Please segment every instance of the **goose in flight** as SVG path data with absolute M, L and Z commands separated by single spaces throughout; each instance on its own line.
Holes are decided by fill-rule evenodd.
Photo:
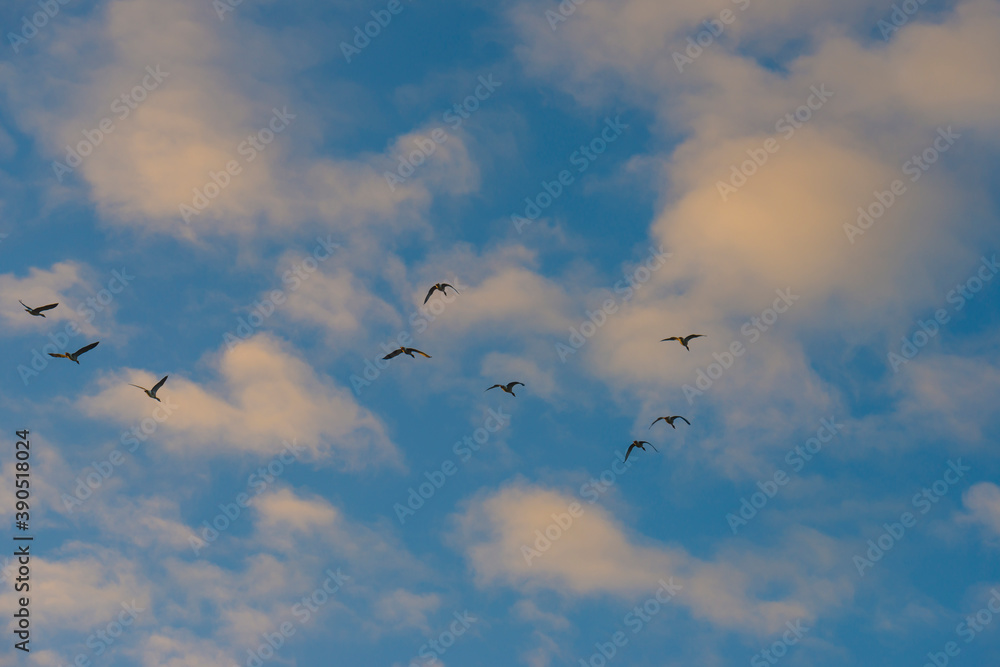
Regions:
M 456 293 L 460 294 L 460 292 L 453 286 L 447 283 L 435 283 L 430 289 L 427 294 L 424 303 L 425 305 L 435 290 L 439 290 L 446 295 L 446 288 L 452 288 Z
M 382 358 L 385 360 L 391 359 L 401 354 L 406 354 L 415 359 L 414 352 L 427 358 L 431 358 L 431 356 L 421 351 L 414 348 L 409 348 L 400 346 L 401 347 L 391 352 Z
M 645 451 L 644 445 L 650 445 L 654 450 L 658 452 L 655 447 L 650 442 L 644 441 L 635 440 L 630 445 L 626 453 L 624 461 L 627 461 L 629 455 L 633 448 L 637 447 Z
M 19 302 L 25 309 L 25 311 L 34 316 L 38 316 L 45 317 L 43 312 L 54 308 L 60 304 L 55 303 L 34 308 L 28 306 L 19 300 Z
M 150 398 L 160 401 L 160 399 L 156 396 L 156 392 L 160 389 L 167 379 L 168 376 L 164 376 L 163 378 L 152 387 L 152 389 L 146 389 L 140 386 L 129 383 L 131 387 L 132 386 L 142 389 Z
M 62 353 L 58 354 L 52 353 L 48 353 L 50 357 L 61 358 L 66 358 L 78 364 L 79 364 L 78 357 L 84 353 L 96 347 L 99 343 L 99 341 L 85 346 L 72 353 Z
M 675 429 L 674 421 L 678 419 L 682 420 L 690 426 L 690 422 L 682 416 L 676 415 L 678 416 L 666 416 L 657 418 L 650 426 L 650 429 L 657 421 L 663 420 Z
M 690 351 L 688 344 L 692 339 L 705 336 L 701 334 L 692 334 L 685 337 L 674 336 L 667 338 L 661 340 L 661 342 L 672 341 L 677 341 Z
M 517 381 L 513 381 L 505 385 L 500 384 L 496 384 L 490 387 L 484 391 L 488 391 L 494 388 L 501 388 L 505 392 L 510 394 L 516 397 L 516 394 L 514 394 L 513 387 L 517 385 L 526 386 L 522 383 Z

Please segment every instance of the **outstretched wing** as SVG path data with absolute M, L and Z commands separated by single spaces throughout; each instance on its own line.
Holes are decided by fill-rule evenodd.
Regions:
M 57 358 L 64 358 L 68 355 L 62 354 L 47 353 L 49 354 L 49 356 Z
M 385 356 L 384 355 L 383 360 L 386 360 L 391 359 L 403 353 L 402 349 L 398 349 L 391 352 Z
M 142 389 L 144 391 L 146 391 L 145 388 L 141 387 L 141 386 L 130 383 L 127 383 L 131 386 Z
M 73 352 L 73 356 L 78 356 L 96 347 L 100 343 L 97 341 L 81 348 L 74 353 Z
M 430 288 L 430 289 L 427 294 L 423 303 L 426 304 L 430 297 L 437 288 L 438 288 L 436 284 Z
M 637 446 L 634 441 L 629 447 L 627 450 L 626 455 L 624 461 L 627 462 L 628 456 L 629 458 L 630 452 Z
M 703 337 L 706 335 L 698 334 L 693 334 L 685 337 L 683 341 L 685 344 L 691 340 L 698 337 Z
M 409 352 L 413 352 L 421 355 L 427 358 L 431 358 L 431 356 L 421 351 L 414 348 L 407 348 Z
M 508 387 L 512 389 L 515 385 L 526 386 L 522 383 L 518 381 L 514 381 L 509 384 Z
M 30 310 L 32 309 L 24 303 L 23 301 L 19 300 L 19 303 L 27 309 Z
M 58 306 L 60 304 L 56 303 L 51 304 L 47 305 L 34 309 L 38 312 L 50 310 Z
M 676 419 L 678 418 L 682 420 L 689 425 L 690 425 L 690 422 L 684 417 L 679 415 L 674 418 Z
M 646 442 L 644 443 L 647 444 L 651 446 L 654 450 L 658 452 L 658 451 L 652 443 Z
M 667 418 L 663 417 L 660 417 L 656 419 L 651 423 L 649 428 L 650 428 L 657 422 L 661 420 L 665 420 Z
M 498 388 L 502 386 L 503 385 L 497 384 L 494 385 L 490 387 L 486 390 L 484 391 L 488 391 L 494 388 Z
M 150 391 L 151 391 L 151 393 L 155 394 L 158 389 L 164 384 L 168 377 L 169 376 L 164 376 L 159 382 L 154 385 Z
M 676 336 L 671 336 L 673 337 L 666 338 L 661 340 L 661 342 L 672 341 L 678 341 L 682 340 L 680 338 Z
M 444 288 L 449 288 L 449 287 L 454 290 L 455 290 L 456 293 L 460 294 L 460 292 L 453 286 L 449 284 L 445 283 L 443 284 L 442 285 L 442 292 L 444 292 Z

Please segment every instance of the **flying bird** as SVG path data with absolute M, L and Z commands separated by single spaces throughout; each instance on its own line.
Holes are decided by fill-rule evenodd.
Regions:
M 484 391 L 488 391 L 494 388 L 501 388 L 505 392 L 510 394 L 516 397 L 513 391 L 513 387 L 516 385 L 525 386 L 522 382 L 514 381 L 504 385 L 500 384 L 496 384 L 490 387 Z
M 19 300 L 19 302 L 25 309 L 25 311 L 34 316 L 46 317 L 42 311 L 46 311 L 54 308 L 60 304 L 55 303 L 35 308 L 31 308 Z
M 626 453 L 624 461 L 627 461 L 629 455 L 633 448 L 637 447 L 645 451 L 644 445 L 649 445 L 653 447 L 654 451 L 658 451 L 650 442 L 644 441 L 635 440 L 630 445 Z
M 79 365 L 78 356 L 96 347 L 99 343 L 99 341 L 85 346 L 72 353 L 63 353 L 57 354 L 53 353 L 49 353 L 49 356 L 57 358 L 66 358 L 78 364 Z
M 385 360 L 391 359 L 401 354 L 406 354 L 415 359 L 414 352 L 427 358 L 431 358 L 431 356 L 421 351 L 414 348 L 401 347 L 382 357 Z
M 446 295 L 446 288 L 454 289 L 456 293 L 461 294 L 454 286 L 446 283 L 435 283 L 430 289 L 427 294 L 424 303 L 425 305 L 435 290 L 439 290 Z
M 677 341 L 690 351 L 688 344 L 692 339 L 705 336 L 701 334 L 692 334 L 687 336 L 681 337 L 675 336 L 667 338 L 661 340 L 661 342 L 670 341 Z
M 147 396 L 160 402 L 160 400 L 155 394 L 166 381 L 168 376 L 164 376 L 163 378 L 152 387 L 152 389 L 146 389 L 140 386 L 129 383 L 130 385 L 141 389 L 145 392 Z
M 657 418 L 650 426 L 650 429 L 657 421 L 663 420 L 675 429 L 674 421 L 678 419 L 682 420 L 690 426 L 690 422 L 682 416 L 676 415 L 678 416 L 666 416 Z

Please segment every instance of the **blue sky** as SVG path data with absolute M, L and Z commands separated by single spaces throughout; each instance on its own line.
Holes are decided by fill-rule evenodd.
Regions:
M 1000 8 L 996 2 L 808 3 L 611 1 L 557 2 L 185 2 L 6 2 L 0 77 L 0 303 L 4 442 L 0 510 L 14 534 L 14 431 L 31 430 L 31 655 L 16 652 L 9 619 L 0 665 L 527 665 L 986 665 L 1000 652 L 1000 495 L 995 402 L 1000 389 L 998 219 Z M 77 364 L 47 356 L 100 340 Z M 11 560 L 4 561 L 3 609 L 14 611 Z M 433 357 L 380 359 L 402 343 Z M 158 404 L 129 383 L 148 387 L 167 374 Z M 60 302 L 43 320 L 19 306 Z M 456 294 L 424 296 L 437 281 L 458 286 Z M 635 450 L 619 461 L 633 439 L 650 440 L 658 450 Z M 486 387 L 521 380 L 516 397 Z M 662 338 L 696 333 L 689 350 Z M 680 414 L 675 429 L 654 418 Z

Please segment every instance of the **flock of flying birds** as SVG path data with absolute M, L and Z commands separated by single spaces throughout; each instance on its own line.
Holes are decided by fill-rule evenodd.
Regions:
M 78 357 L 83 354 L 97 347 L 100 341 L 96 341 L 85 346 L 71 353 L 47 353 L 52 357 L 69 359 L 79 365 Z M 34 308 L 27 306 L 24 302 L 19 300 L 19 303 L 24 307 L 25 311 L 34 316 L 45 317 L 44 311 L 50 310 L 58 306 L 58 302 Z M 166 381 L 168 376 L 164 376 L 161 380 L 154 385 L 151 390 L 129 383 L 130 385 L 141 389 L 151 398 L 155 400 L 160 401 L 156 394 Z
M 390 360 L 402 354 L 406 354 L 412 358 L 417 354 L 429 359 L 433 357 L 415 348 L 402 346 L 383 357 L 382 360 Z M 673 336 L 661 340 L 661 342 L 676 341 L 689 351 L 689 342 L 695 338 L 704 337 L 704 334 L 692 334 L 685 336 Z M 439 291 L 443 294 L 447 294 L 446 289 L 451 287 L 457 294 L 461 294 L 455 287 L 447 283 L 435 283 L 428 291 L 423 303 L 426 304 L 435 291 Z M 525 386 L 523 382 L 513 381 L 506 384 L 495 384 L 485 390 L 486 391 L 498 388 L 516 398 L 513 388 L 518 385 Z M 650 427 L 662 420 L 676 430 L 675 421 L 679 419 L 690 425 L 689 421 L 685 417 L 678 415 L 660 417 L 654 420 Z M 624 460 L 626 462 L 632 450 L 637 447 L 645 452 L 645 445 L 648 445 L 658 452 L 650 442 L 642 440 L 634 440 L 627 449 Z
M 688 343 L 693 339 L 706 336 L 702 334 L 691 334 L 687 336 L 673 336 L 661 340 L 661 342 L 676 341 L 689 351 Z M 677 414 L 672 416 L 667 416 L 659 417 L 652 422 L 648 428 L 651 429 L 657 422 L 662 420 L 676 430 L 675 421 L 679 419 L 690 425 L 690 422 L 684 417 Z M 650 445 L 655 451 L 659 451 L 649 441 L 635 440 L 629 445 L 624 461 L 626 461 L 632 449 L 637 447 L 643 451 L 645 451 L 644 445 Z
M 415 358 L 416 353 L 430 360 L 431 356 L 420 350 L 413 348 L 402 346 L 384 356 L 382 360 L 390 360 L 402 354 Z M 79 365 L 78 357 L 97 346 L 99 341 L 89 344 L 71 353 L 48 353 L 52 357 L 69 359 Z M 45 317 L 44 311 L 51 310 L 60 304 L 55 303 L 33 308 L 28 306 L 19 300 L 25 311 L 34 316 Z M 456 294 L 461 294 L 455 287 L 447 283 L 435 283 L 428 292 L 423 303 L 426 304 L 435 291 L 439 291 L 443 294 L 447 295 L 446 288 L 454 290 Z M 686 349 L 690 351 L 688 344 L 692 339 L 705 336 L 701 334 L 691 334 L 687 336 L 673 336 L 661 340 L 661 342 L 677 341 Z M 147 396 L 155 400 L 160 401 L 156 394 L 166 381 L 169 376 L 164 376 L 150 390 L 130 383 L 130 386 L 136 387 L 144 391 Z M 513 381 L 506 384 L 495 384 L 485 390 L 487 391 L 498 388 L 515 397 L 514 386 L 525 386 L 523 382 Z M 675 421 L 679 419 L 690 425 L 689 421 L 685 417 L 678 415 L 658 417 L 651 423 L 649 428 L 662 420 L 676 430 Z M 645 451 L 645 445 L 652 447 L 654 451 L 658 451 L 650 442 L 642 440 L 634 440 L 628 447 L 624 460 L 626 461 L 634 447 Z

